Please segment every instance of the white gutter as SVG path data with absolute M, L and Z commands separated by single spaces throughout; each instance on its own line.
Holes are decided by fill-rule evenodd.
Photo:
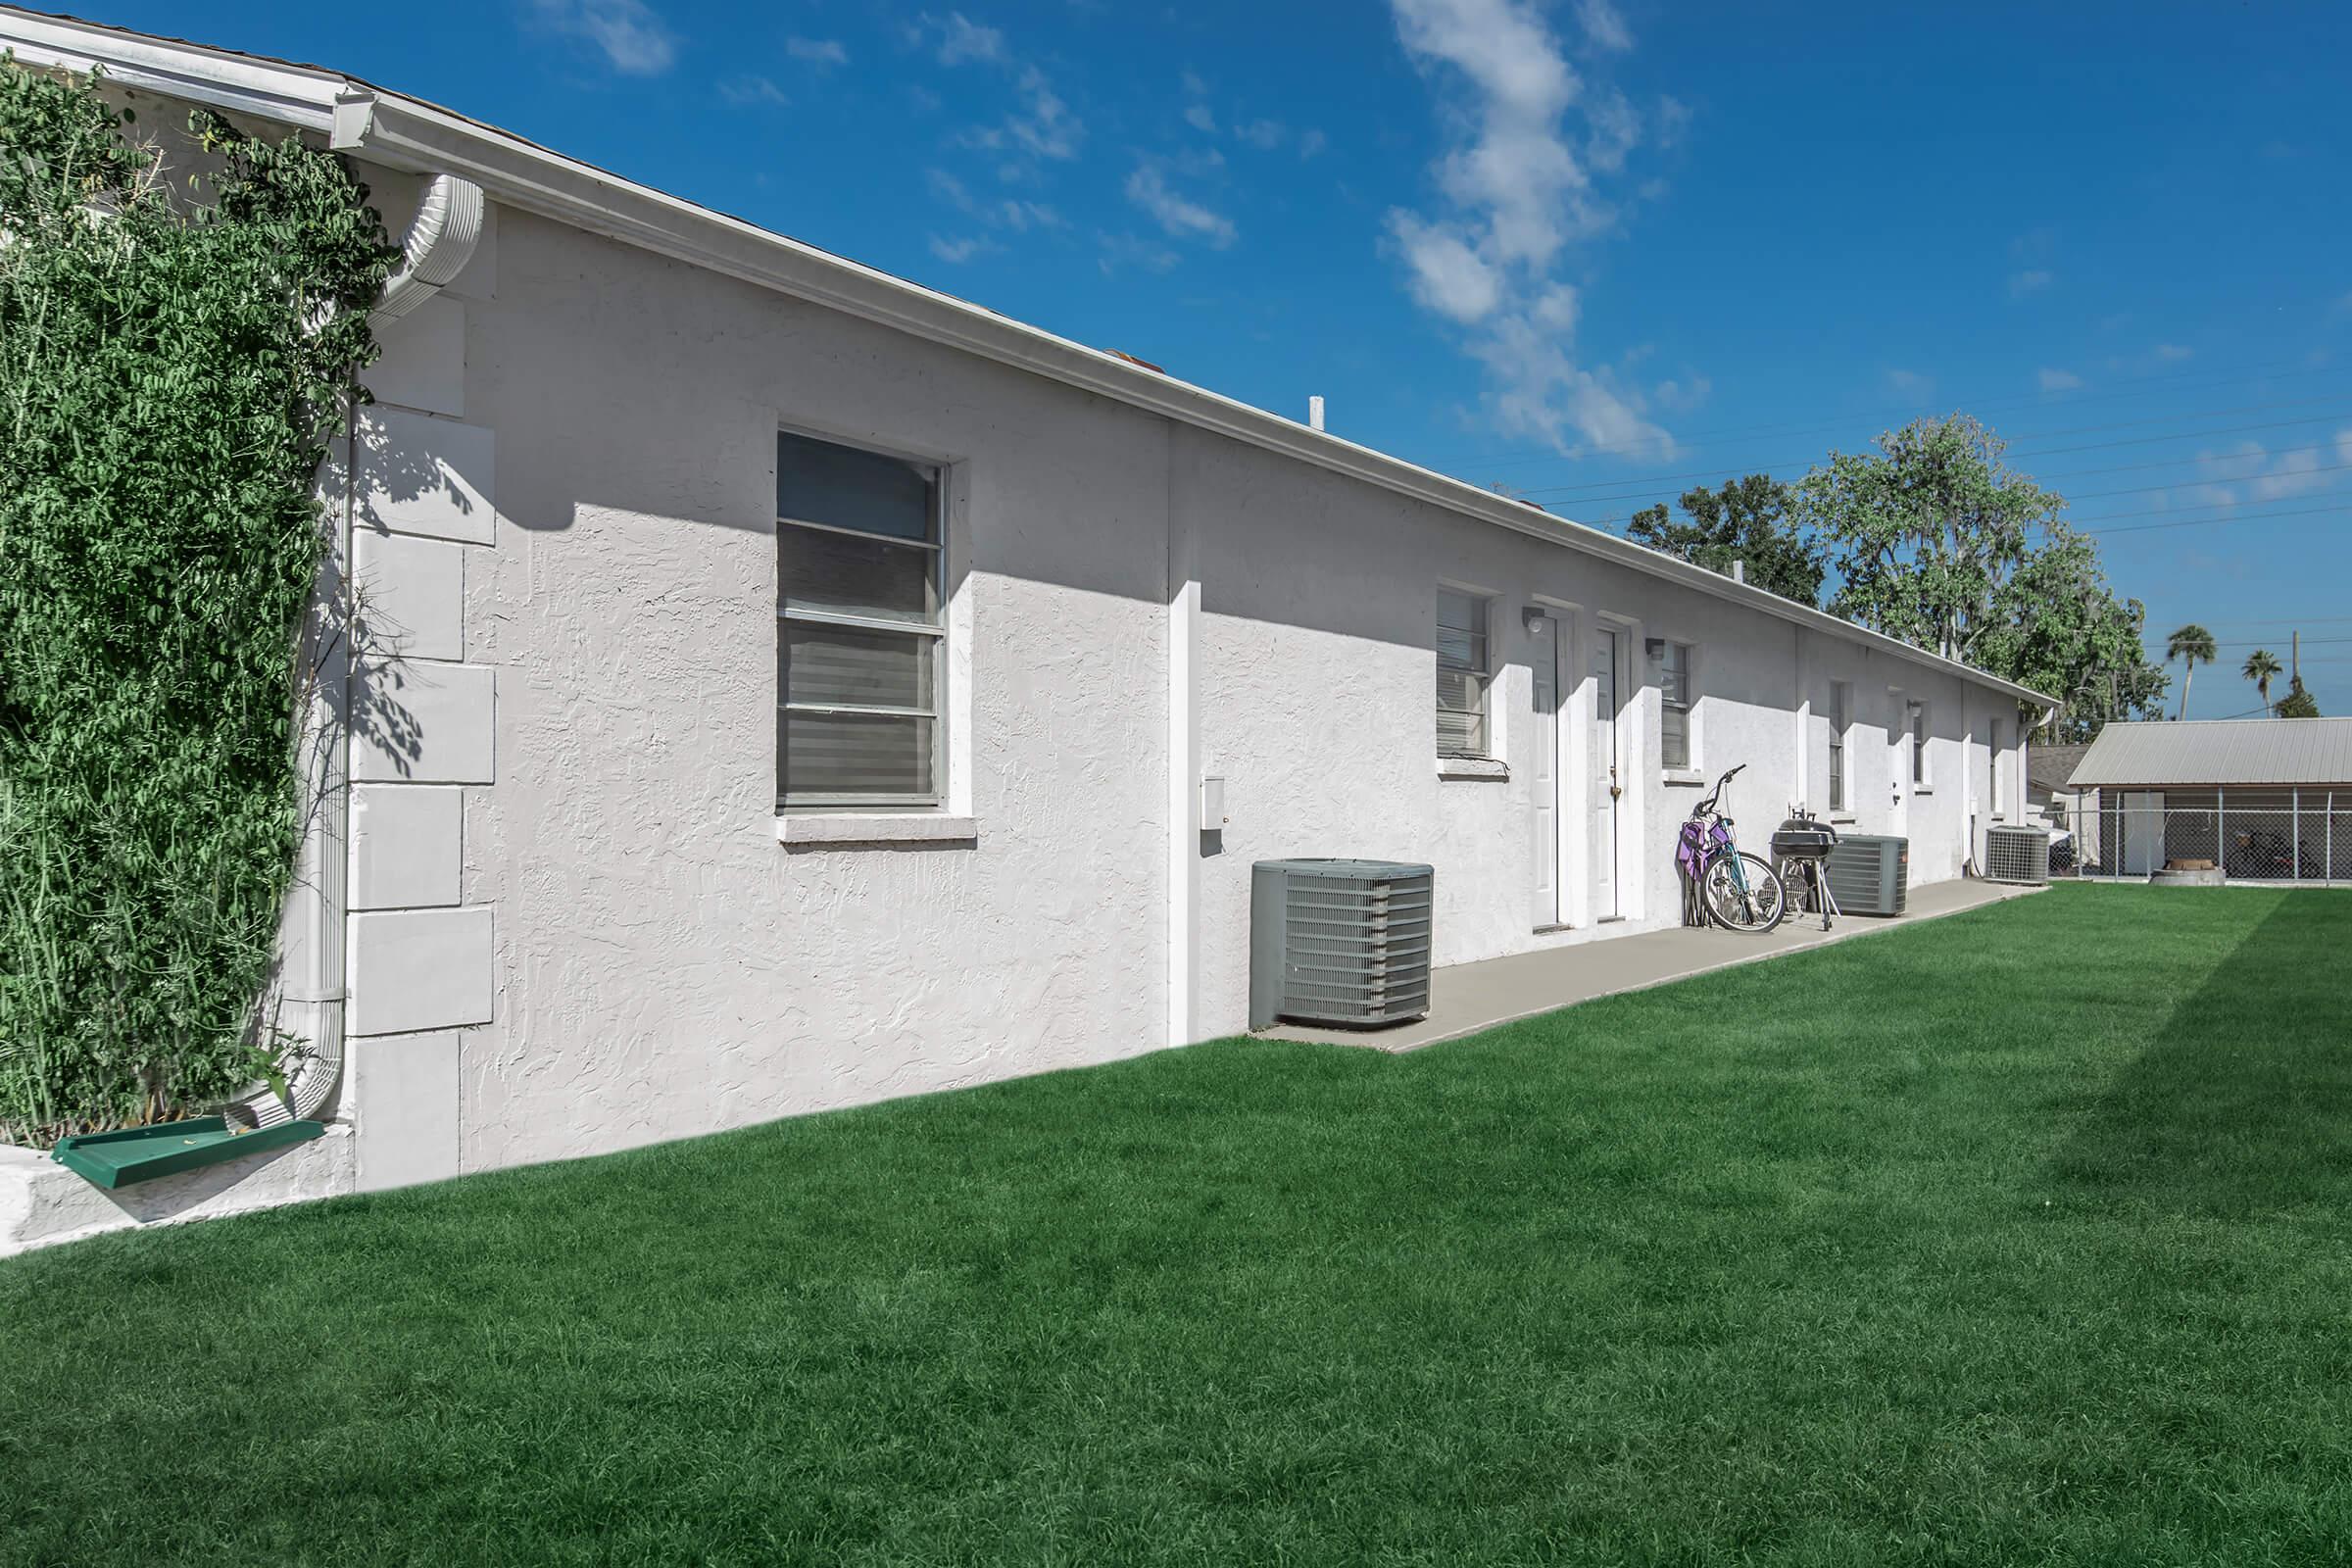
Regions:
M 433 105 L 324 73 L 82 24 L 49 24 L 50 30 L 71 32 L 85 59 L 166 54 L 181 78 L 270 76 L 268 89 L 289 101 L 288 122 L 315 128 L 324 109 L 333 148 L 423 174 L 455 173 L 519 209 L 1006 365 L 1469 516 L 1591 555 L 1712 597 L 1862 645 L 1912 664 L 1950 673 L 2048 710 L 2055 699 L 1757 588 L 1245 404 L 600 170 Z M 0 40 L 37 19 L 0 7 Z

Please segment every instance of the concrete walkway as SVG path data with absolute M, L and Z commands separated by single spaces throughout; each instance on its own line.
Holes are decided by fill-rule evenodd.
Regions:
M 1767 937 L 1712 929 L 1672 928 L 1439 968 L 1433 974 L 1433 1010 L 1417 1023 L 1378 1031 L 1337 1030 L 1281 1024 L 1262 1032 L 1268 1038 L 1361 1046 L 1392 1052 L 1408 1051 L 1605 996 L 1642 989 L 1720 969 L 1896 928 L 2043 891 L 2032 888 L 1955 879 L 1910 889 L 1905 914 L 1894 918 L 1844 916 L 1825 935 L 1816 916 L 1792 916 Z

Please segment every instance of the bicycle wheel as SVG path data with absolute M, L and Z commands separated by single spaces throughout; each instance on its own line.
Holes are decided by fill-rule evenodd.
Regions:
M 1720 856 L 1709 863 L 1701 895 L 1710 919 L 1729 929 L 1759 935 L 1777 928 L 1786 914 L 1786 891 L 1780 876 L 1760 858 L 1740 851 L 1735 867 L 1733 856 Z

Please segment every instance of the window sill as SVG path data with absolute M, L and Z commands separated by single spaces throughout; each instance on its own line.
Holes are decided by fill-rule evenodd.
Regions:
M 1701 769 L 1688 767 L 1666 767 L 1661 770 L 1661 781 L 1670 786 L 1699 786 L 1708 782 L 1707 777 Z
M 1438 777 L 1443 780 L 1506 781 L 1509 776 L 1507 764 L 1497 759 L 1440 758 L 1436 760 Z
M 975 817 L 916 812 L 807 812 L 777 815 L 774 820 L 777 842 L 788 845 L 849 845 L 903 843 L 975 843 L 979 834 Z

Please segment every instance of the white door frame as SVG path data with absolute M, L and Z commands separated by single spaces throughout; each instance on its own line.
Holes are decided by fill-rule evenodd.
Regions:
M 1887 690 L 1892 710 L 1887 727 L 1886 762 L 1890 794 L 1887 835 L 1905 838 L 1909 836 L 1909 812 L 1913 765 L 1911 752 L 1913 742 L 1907 694 L 1902 688 L 1890 686 Z
M 1530 809 L 1535 876 L 1533 926 L 1539 933 L 1569 925 L 1571 913 L 1567 875 L 1569 861 L 1565 779 L 1562 763 L 1568 750 L 1563 744 L 1562 717 L 1574 711 L 1566 697 L 1565 661 L 1571 624 L 1544 605 L 1537 605 L 1525 616 L 1529 636 L 1532 697 Z
M 1592 807 L 1590 834 L 1592 869 L 1589 879 L 1592 918 L 1595 923 L 1625 918 L 1632 912 L 1626 887 L 1629 800 L 1637 772 L 1628 751 L 1625 723 L 1630 623 L 1604 613 L 1594 617 L 1584 678 L 1591 695 L 1587 710 L 1585 762 Z M 1608 792 L 1613 764 L 1618 793 L 1613 799 Z M 1604 666 L 1609 677 L 1605 691 L 1600 678 Z

